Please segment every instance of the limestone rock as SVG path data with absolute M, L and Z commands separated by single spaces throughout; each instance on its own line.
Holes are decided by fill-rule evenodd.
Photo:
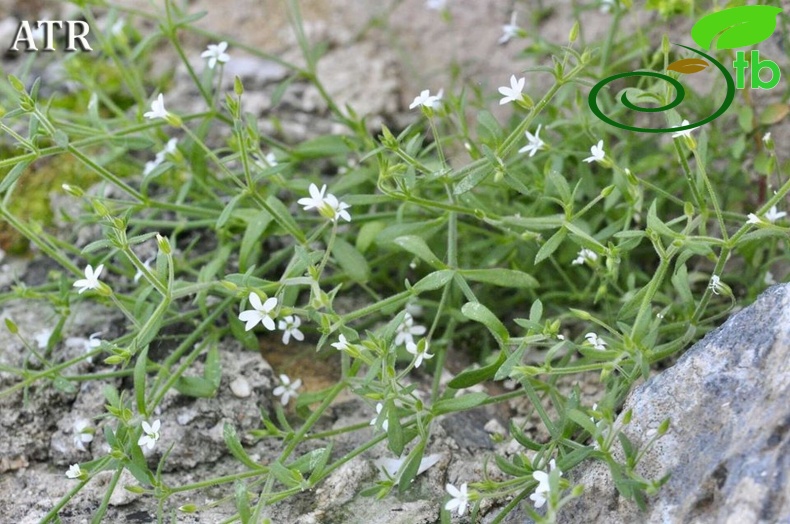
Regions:
M 565 524 L 597 522 L 618 523 L 644 522 L 649 523 L 674 522 L 714 523 L 790 522 L 790 430 L 790 405 L 787 401 L 790 390 L 790 285 L 770 287 L 754 304 L 735 315 L 693 347 L 671 368 L 655 376 L 632 392 L 622 411 L 633 410 L 633 420 L 624 433 L 638 446 L 648 441 L 648 432 L 667 418 L 671 418 L 671 429 L 644 457 L 636 470 L 646 478 L 657 479 L 668 473 L 672 475 L 658 494 L 649 500 L 646 513 L 640 513 L 635 504 L 619 496 L 607 468 L 600 463 L 583 465 L 575 482 L 585 485 L 585 495 L 562 512 L 560 522 Z

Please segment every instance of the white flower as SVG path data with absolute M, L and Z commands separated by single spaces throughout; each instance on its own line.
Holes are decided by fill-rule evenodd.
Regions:
M 148 175 L 156 169 L 160 164 L 161 163 L 156 160 L 152 160 L 154 161 L 147 161 L 144 168 L 143 173 L 144 177 Z
M 416 357 L 415 368 L 419 368 L 423 360 L 429 360 L 435 356 L 432 354 L 428 353 L 429 346 L 427 341 L 423 340 L 421 343 L 415 344 L 407 341 L 406 348 L 407 352 L 408 352 Z
M 582 248 L 577 254 L 577 258 L 572 261 L 572 265 L 580 265 L 586 262 L 590 263 L 594 262 L 598 259 L 598 255 L 593 251 L 586 248 Z
M 283 331 L 283 336 L 282 340 L 284 344 L 288 344 L 291 337 L 299 341 L 304 341 L 304 334 L 298 329 L 301 324 L 301 321 L 299 317 L 294 315 L 288 315 L 278 322 L 278 328 Z
M 71 466 L 70 464 L 68 471 L 66 472 L 66 476 L 70 479 L 75 479 L 79 478 L 82 474 L 82 471 L 79 465 L 80 464 L 72 464 Z
M 753 213 L 749 213 L 747 219 L 747 223 L 752 224 L 758 224 L 762 222 L 762 221 L 758 216 Z
M 111 34 L 116 35 L 120 35 L 123 31 L 125 25 L 125 21 L 123 19 L 119 19 L 114 23 L 113 24 L 110 29 Z
M 605 152 L 603 148 L 603 140 L 599 140 L 597 144 L 592 146 L 590 150 L 591 152 L 591 156 L 584 159 L 584 161 L 589 163 L 595 161 L 600 162 L 604 160 L 605 156 Z
M 611 12 L 612 7 L 615 5 L 616 0 L 601 0 L 600 12 L 603 13 L 607 13 Z
M 426 329 L 424 326 L 414 325 L 414 318 L 408 313 L 406 313 L 403 322 L 398 327 L 396 331 L 395 345 L 398 346 L 402 344 L 414 344 L 413 336 L 415 335 L 420 336 L 426 333 Z
M 281 397 L 282 406 L 286 406 L 289 402 L 291 397 L 297 398 L 298 394 L 297 390 L 301 387 L 302 383 L 301 379 L 297 379 L 293 383 L 288 376 L 284 374 L 279 375 L 281 385 L 277 387 L 273 390 L 273 395 Z
M 143 262 L 143 266 L 150 271 L 151 269 L 151 264 L 155 259 L 155 257 L 150 257 Z M 138 270 L 135 275 L 133 279 L 134 282 L 137 283 L 143 275 L 143 272 L 140 270 Z
M 246 322 L 245 331 L 253 329 L 259 322 L 263 324 L 265 328 L 271 331 L 275 331 L 275 324 L 271 313 L 276 307 L 278 302 L 276 297 L 270 297 L 262 304 L 259 295 L 252 291 L 249 295 L 249 302 L 254 309 L 242 311 L 239 315 L 239 320 Z
M 768 271 L 765 275 L 763 281 L 765 285 L 772 285 L 776 284 L 776 281 L 772 272 Z
M 90 335 L 88 340 L 87 342 L 87 346 L 89 349 L 93 349 L 97 348 L 101 345 L 101 341 L 102 340 L 97 337 L 103 333 L 99 332 L 95 332 Z
M 441 10 L 446 8 L 447 0 L 426 0 L 426 8 L 433 10 Z
M 373 461 L 373 464 L 390 478 L 395 477 L 406 460 L 406 456 L 396 459 L 386 457 L 382 457 Z M 432 454 L 422 458 L 418 467 L 417 475 L 419 475 L 437 463 L 442 458 L 442 454 Z
M 694 129 L 688 129 L 680 131 L 679 131 L 672 134 L 672 138 L 686 137 L 690 137 L 693 130 Z M 684 126 L 689 125 L 689 121 L 685 119 L 684 119 L 679 126 L 673 126 L 676 127 L 680 127 Z
M 416 107 L 421 106 L 432 109 L 437 107 L 441 99 L 443 94 L 443 90 L 440 90 L 438 94 L 434 96 L 430 95 L 430 91 L 426 89 L 426 90 L 421 91 L 420 95 L 416 97 L 410 105 L 408 109 L 413 109 Z
M 785 217 L 787 213 L 782 211 L 783 212 L 778 211 L 775 205 L 770 208 L 770 210 L 765 214 L 765 218 L 769 220 L 771 223 L 775 223 L 779 219 Z
M 341 218 L 350 222 L 351 218 L 347 210 L 350 206 L 344 202 L 340 202 L 333 194 L 325 194 L 326 190 L 326 184 L 319 190 L 317 186 L 311 183 L 309 187 L 310 197 L 301 198 L 296 202 L 300 205 L 304 206 L 304 210 L 308 211 L 312 209 L 317 209 L 320 214 L 334 222 Z
M 377 403 L 376 408 L 377 415 L 371 420 L 369 425 L 375 426 L 378 420 L 382 416 L 383 404 L 381 403 Z M 386 416 L 384 416 L 381 426 L 385 433 L 388 429 L 388 420 Z
M 542 139 L 539 138 L 539 133 L 541 129 L 542 124 L 539 124 L 536 131 L 535 135 L 533 135 L 528 131 L 525 132 L 525 135 L 528 141 L 528 144 L 520 149 L 519 148 L 519 153 L 529 152 L 529 156 L 532 157 L 541 149 L 543 148 L 545 144 Z
M 104 266 L 101 263 L 94 272 L 94 269 L 89 263 L 84 270 L 85 277 L 84 279 L 80 279 L 74 282 L 73 287 L 79 287 L 79 294 L 81 294 L 85 291 L 91 289 L 98 289 L 100 285 L 99 278 Z
M 721 282 L 720 281 L 720 277 L 716 275 L 713 275 L 710 280 L 708 288 L 715 294 L 718 295 L 722 288 Z
M 160 93 L 157 98 L 151 104 L 151 111 L 144 113 L 143 117 L 151 119 L 160 118 L 166 119 L 169 114 L 164 106 L 163 94 Z
M 264 159 L 266 163 L 267 163 L 269 167 L 274 167 L 278 165 L 275 154 L 272 152 L 270 152 L 265 155 Z
M 517 80 L 514 74 L 510 76 L 510 87 L 504 86 L 498 88 L 499 93 L 504 96 L 500 101 L 500 106 L 510 102 L 514 102 L 522 99 L 523 95 L 522 93 L 525 85 L 525 78 L 523 77 Z
M 604 340 L 599 337 L 596 333 L 591 332 L 584 335 L 588 343 L 593 346 L 594 349 L 599 350 L 605 350 L 605 346 L 608 344 Z
M 201 58 L 208 58 L 208 68 L 213 69 L 218 62 L 222 64 L 226 63 L 230 60 L 230 56 L 225 51 L 229 45 L 224 41 L 217 44 L 209 44 L 206 51 L 201 54 Z
M 498 41 L 498 44 L 503 45 L 505 44 L 513 38 L 518 36 L 520 28 L 516 23 L 517 14 L 514 10 L 511 16 L 510 23 L 502 26 L 503 34 Z
M 94 437 L 93 433 L 93 429 L 90 425 L 89 419 L 79 418 L 74 422 L 73 429 L 74 436 L 73 441 L 76 448 L 81 451 L 86 451 L 84 444 L 87 444 L 93 441 Z
M 178 139 L 176 138 L 169 139 L 164 148 L 160 153 L 164 159 L 165 154 L 172 154 L 177 151 L 177 147 Z M 157 157 L 160 155 L 158 153 Z
M 767 132 L 763 135 L 762 139 L 762 143 L 767 143 L 771 141 L 771 132 Z
M 546 501 L 546 494 L 550 493 L 549 473 L 539 470 L 533 472 L 533 477 L 539 483 L 534 492 L 529 498 L 534 502 L 536 508 L 542 507 Z M 552 471 L 557 468 L 554 458 L 550 462 L 550 470 Z M 559 476 L 562 476 L 562 472 L 558 470 Z
M 46 349 L 50 339 L 53 332 L 53 329 L 48 328 L 41 331 L 34 335 L 37 347 L 40 349 Z
M 448 483 L 446 486 L 446 490 L 452 499 L 445 504 L 445 509 L 451 512 L 457 508 L 458 510 L 458 515 L 461 516 L 465 513 L 469 502 L 469 497 L 467 489 L 467 483 L 463 483 L 458 490 L 454 485 Z
M 159 429 L 161 424 L 159 418 L 150 424 L 146 421 L 142 421 L 141 426 L 142 424 L 143 433 L 138 440 L 138 446 L 147 446 L 148 450 L 152 449 L 160 437 Z
M 333 347 L 340 351 L 348 350 L 350 346 L 346 338 L 343 334 L 339 334 L 339 341 L 335 343 L 329 344 Z
M 101 346 L 101 340 L 97 337 L 103 333 L 97 332 L 91 334 L 87 340 L 85 340 L 85 352 L 89 353 L 93 350 Z M 87 360 L 90 363 L 92 363 L 92 357 L 88 357 Z
M 546 500 L 544 492 L 535 491 L 535 492 L 531 494 L 529 498 L 533 501 L 536 509 L 540 508 L 545 504 Z

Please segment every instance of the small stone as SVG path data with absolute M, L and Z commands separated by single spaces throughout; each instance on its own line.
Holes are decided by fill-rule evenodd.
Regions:
M 241 398 L 248 398 L 251 394 L 251 388 L 249 382 L 243 376 L 239 376 L 230 383 L 230 388 L 232 392 L 236 397 Z

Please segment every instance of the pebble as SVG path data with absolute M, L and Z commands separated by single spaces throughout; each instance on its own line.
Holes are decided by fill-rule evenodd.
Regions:
M 239 376 L 230 383 L 230 388 L 232 392 L 236 397 L 241 398 L 245 398 L 251 396 L 251 387 L 247 379 L 242 376 Z

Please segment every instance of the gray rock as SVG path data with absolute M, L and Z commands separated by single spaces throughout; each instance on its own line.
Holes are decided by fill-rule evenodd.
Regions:
M 657 479 L 668 473 L 672 476 L 656 496 L 648 501 L 647 511 L 641 514 L 635 504 L 618 495 L 607 466 L 598 463 L 582 465 L 581 475 L 573 481 L 585 485 L 585 495 L 562 512 L 560 523 L 696 522 L 703 523 L 790 522 L 790 484 L 787 479 L 790 468 L 790 406 L 787 401 L 790 389 L 790 284 L 771 287 L 751 306 L 739 312 L 693 347 L 673 366 L 634 390 L 626 402 L 623 410 L 633 409 L 633 421 L 624 431 L 634 444 L 642 446 L 648 439 L 648 433 L 668 417 L 672 428 L 647 453 L 636 471 L 648 479 Z

